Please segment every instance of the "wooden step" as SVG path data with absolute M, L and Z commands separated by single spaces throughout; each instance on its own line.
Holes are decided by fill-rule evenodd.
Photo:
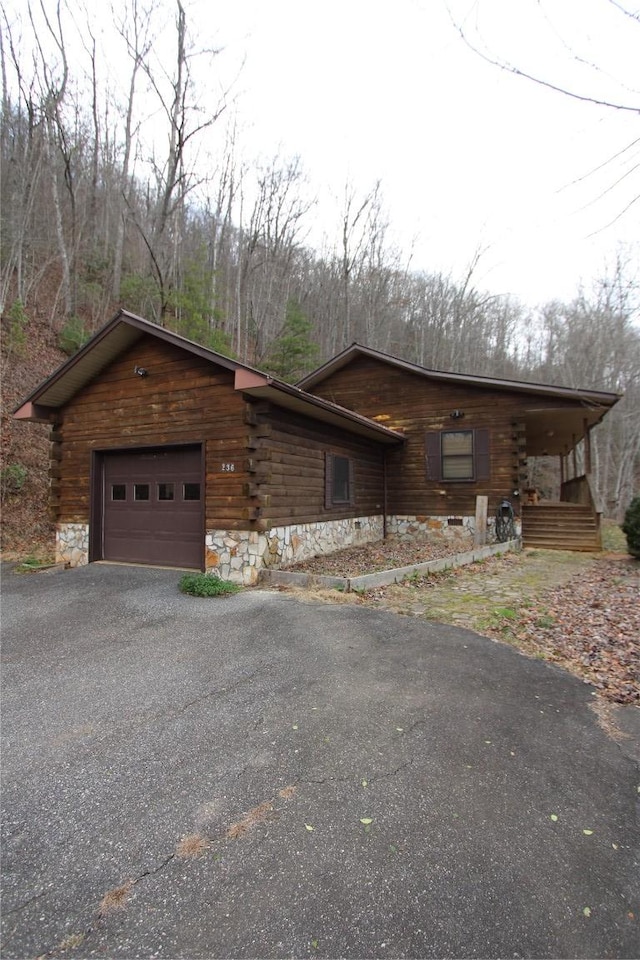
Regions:
M 560 503 L 545 503 L 522 507 L 522 532 L 523 546 L 527 548 L 552 549 L 586 552 L 593 552 L 601 550 L 601 541 L 595 514 L 589 506 Z

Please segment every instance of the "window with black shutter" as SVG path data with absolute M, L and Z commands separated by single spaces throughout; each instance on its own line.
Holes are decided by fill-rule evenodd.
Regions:
M 460 430 L 430 431 L 425 434 L 425 446 L 426 475 L 428 480 L 440 482 L 457 482 L 482 481 L 490 479 L 489 431 L 485 428 Z

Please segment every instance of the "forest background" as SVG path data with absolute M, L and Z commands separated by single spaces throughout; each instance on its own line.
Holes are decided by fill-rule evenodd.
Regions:
M 625 396 L 594 432 L 592 454 L 597 493 L 607 515 L 619 521 L 640 485 L 640 302 L 637 266 L 622 254 L 569 301 L 527 305 L 512 296 L 485 289 L 477 280 L 480 248 L 460 275 L 412 269 L 410 253 L 394 243 L 382 183 L 345 183 L 338 214 L 319 242 L 311 243 L 317 208 L 300 156 L 248 157 L 241 149 L 233 85 L 224 90 L 215 67 L 221 51 L 201 48 L 182 3 L 142 4 L 129 0 L 111 20 L 112 46 L 107 50 L 82 6 L 32 1 L 17 18 L 4 11 L 1 31 L 2 103 L 0 138 L 2 232 L 0 249 L 3 385 L 1 493 L 5 550 L 46 542 L 52 533 L 42 505 L 46 500 L 48 454 L 46 428 L 12 421 L 10 412 L 20 399 L 123 307 L 220 352 L 292 382 L 354 341 L 433 369 L 618 392 Z M 530 461 L 530 482 L 550 495 L 553 481 L 547 462 Z

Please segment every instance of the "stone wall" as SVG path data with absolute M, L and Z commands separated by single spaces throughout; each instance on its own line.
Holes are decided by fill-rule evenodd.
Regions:
M 74 567 L 87 564 L 89 560 L 89 525 L 84 523 L 61 523 L 56 526 L 56 562 L 62 562 L 67 563 Z
M 373 516 L 276 527 L 266 532 L 229 530 L 215 530 L 207 532 L 205 542 L 205 565 L 208 572 L 215 573 L 223 579 L 245 585 L 256 585 L 261 570 L 266 568 L 281 569 L 313 557 L 332 553 L 343 548 L 383 539 L 383 517 Z M 387 519 L 387 535 L 405 539 L 434 536 L 460 541 L 461 546 L 473 539 L 475 532 L 475 517 L 437 517 L 393 515 Z M 56 561 L 78 566 L 87 564 L 89 555 L 89 524 L 66 523 L 56 526 Z M 489 517 L 487 543 L 495 542 L 495 518 Z M 521 536 L 521 519 L 515 518 L 516 536 Z
M 387 530 L 389 535 L 404 539 L 412 539 L 416 537 L 435 535 L 453 540 L 465 540 L 474 539 L 476 525 L 475 516 L 462 516 L 458 517 L 444 516 L 414 516 L 394 515 L 387 518 Z M 496 543 L 495 522 L 495 517 L 490 515 L 487 521 L 487 543 Z M 521 518 L 515 517 L 515 537 L 521 536 Z
M 332 553 L 344 547 L 371 542 L 382 538 L 383 525 L 382 516 L 375 516 L 275 527 L 264 533 L 249 531 L 209 531 L 206 536 L 206 570 L 217 574 L 223 579 L 248 585 L 257 583 L 260 571 L 266 568 L 282 569 L 315 556 Z

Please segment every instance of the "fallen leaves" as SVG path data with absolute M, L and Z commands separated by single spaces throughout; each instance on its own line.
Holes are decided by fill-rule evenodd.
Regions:
M 347 548 L 329 555 L 312 558 L 287 568 L 292 572 L 302 572 L 319 575 L 347 577 L 354 577 L 386 570 L 409 566 L 451 556 L 471 549 L 474 541 L 469 534 L 460 532 L 454 537 L 417 537 L 405 540 L 393 538 Z
M 620 703 L 640 703 L 640 565 L 630 558 L 618 559 L 603 558 L 569 582 L 547 591 L 533 607 L 520 610 L 517 622 L 511 626 L 516 641 L 520 639 L 541 653 L 547 659 L 565 666 L 593 685 L 606 699 Z

